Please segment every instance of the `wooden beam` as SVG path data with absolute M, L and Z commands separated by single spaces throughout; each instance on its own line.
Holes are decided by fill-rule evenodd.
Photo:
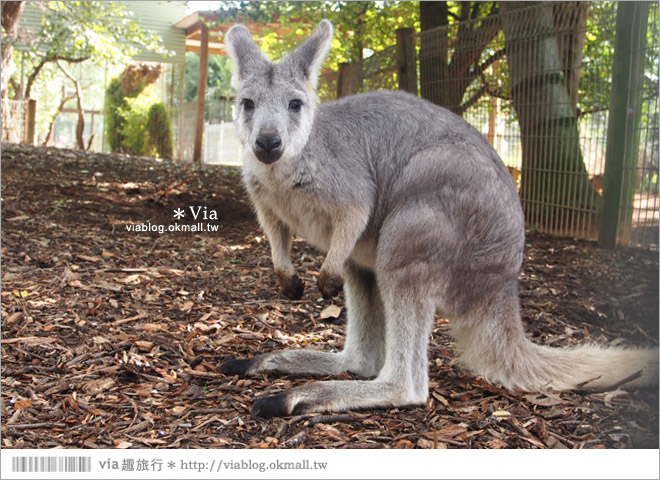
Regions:
M 198 78 L 197 101 L 197 106 L 195 132 L 194 145 L 193 162 L 198 163 L 202 163 L 202 147 L 204 126 L 205 98 L 207 80 L 208 62 L 208 28 L 203 22 L 197 22 L 194 26 L 198 25 L 201 31 L 201 46 Z

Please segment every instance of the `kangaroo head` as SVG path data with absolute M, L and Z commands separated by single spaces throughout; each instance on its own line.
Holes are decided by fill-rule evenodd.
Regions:
M 330 47 L 333 29 L 329 21 L 323 20 L 318 25 L 314 33 L 276 63 L 271 62 L 258 48 L 246 27 L 239 25 L 232 27 L 225 35 L 226 49 L 234 65 L 232 83 L 237 90 L 235 121 L 240 141 L 252 151 L 257 159 L 266 164 L 271 164 L 281 159 L 294 158 L 302 151 L 310 135 L 318 99 L 316 93 L 319 68 Z

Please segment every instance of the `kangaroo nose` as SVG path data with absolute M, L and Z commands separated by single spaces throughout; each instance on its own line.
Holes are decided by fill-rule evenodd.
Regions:
M 281 138 L 276 135 L 271 136 L 262 136 L 258 137 L 256 141 L 256 145 L 257 149 L 269 153 L 279 149 L 282 145 Z
M 258 137 L 255 142 L 254 152 L 258 159 L 263 163 L 270 164 L 278 160 L 283 153 L 282 140 L 277 134 L 265 134 Z

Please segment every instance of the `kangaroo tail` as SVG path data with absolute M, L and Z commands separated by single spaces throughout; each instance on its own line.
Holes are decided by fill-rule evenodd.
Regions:
M 462 353 L 461 362 L 467 369 L 493 383 L 500 382 L 505 388 L 537 391 L 549 388 L 557 390 L 580 390 L 646 387 L 658 385 L 658 349 L 610 347 L 595 345 L 587 345 L 565 348 L 554 348 L 535 344 L 525 337 L 519 310 L 517 288 L 515 294 L 501 292 L 498 298 L 467 316 L 457 320 L 451 331 Z

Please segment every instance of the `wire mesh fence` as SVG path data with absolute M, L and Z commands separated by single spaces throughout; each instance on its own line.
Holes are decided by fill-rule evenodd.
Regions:
M 231 165 L 241 165 L 242 161 L 243 147 L 236 134 L 233 122 L 233 113 L 234 103 L 232 98 L 222 97 L 207 102 L 204 128 L 203 159 L 204 163 L 212 164 Z
M 625 35 L 625 28 L 617 24 L 618 11 L 623 8 L 618 2 L 549 2 L 521 8 L 519 4 L 502 2 L 499 13 L 452 24 L 414 34 L 410 42 L 410 51 L 401 58 L 402 46 L 390 48 L 338 72 L 338 96 L 380 88 L 401 88 L 403 75 L 407 89 L 460 115 L 486 136 L 505 162 L 518 187 L 528 226 L 546 232 L 592 239 L 603 238 L 603 225 L 616 218 L 616 244 L 658 249 L 658 91 L 659 65 L 658 2 L 646 3 L 646 11 L 633 29 L 640 37 L 635 45 L 619 55 L 615 63 L 615 43 Z M 633 118 L 628 118 L 625 128 L 612 127 L 610 120 L 612 110 L 614 66 L 628 57 L 637 58 L 640 66 L 625 94 Z M 612 145 L 614 136 L 625 145 L 623 162 L 617 162 Z M 608 195 L 617 197 L 614 206 L 603 203 Z M 342 75 L 349 77 L 349 87 L 341 90 Z

